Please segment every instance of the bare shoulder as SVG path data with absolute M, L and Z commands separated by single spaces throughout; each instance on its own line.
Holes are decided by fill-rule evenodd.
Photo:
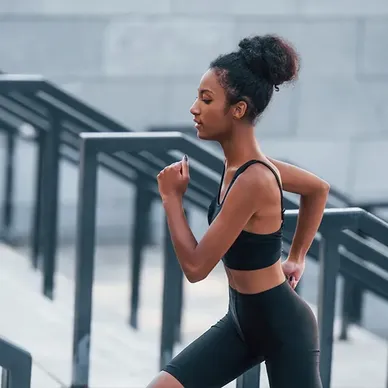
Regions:
M 230 202 L 240 202 L 241 200 L 248 201 L 256 209 L 264 203 L 268 203 L 268 200 L 274 200 L 278 199 L 279 193 L 279 185 L 277 181 L 275 173 L 280 177 L 275 167 L 274 172 L 266 166 L 260 163 L 255 163 L 247 168 L 238 178 L 230 191 L 229 196 L 232 197 Z
M 266 162 L 268 165 L 265 165 L 261 163 L 258 163 L 251 166 L 251 178 L 254 182 L 256 199 L 259 201 L 278 198 L 280 189 L 279 184 L 281 185 L 282 183 L 281 175 L 280 174 L 276 167 Z M 271 168 L 267 167 L 270 166 Z

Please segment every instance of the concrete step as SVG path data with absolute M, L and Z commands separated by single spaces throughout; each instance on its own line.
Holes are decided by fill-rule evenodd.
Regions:
M 162 288 L 161 254 L 157 249 L 147 249 L 141 286 L 141 307 L 139 319 L 140 329 L 135 331 L 126 324 L 128 316 L 128 285 L 129 271 L 127 247 L 97 247 L 96 261 L 91 348 L 91 388 L 131 388 L 144 387 L 158 371 L 158 359 L 160 335 Z M 39 273 L 32 271 L 25 256 L 6 246 L 0 246 L 0 281 L 6 291 L 0 300 L 3 306 L 7 306 L 7 318 L 0 321 L 0 332 L 32 351 L 36 363 L 66 387 L 70 381 L 74 286 L 74 249 L 61 249 L 59 253 L 59 272 L 56 278 L 56 298 L 53 303 L 40 295 L 41 281 Z M 386 342 L 362 329 L 352 327 L 350 334 L 351 341 L 345 342 L 335 341 L 334 350 L 332 388 L 383 388 L 386 379 L 387 349 Z M 185 311 L 183 319 L 183 341 L 175 350 L 175 354 L 179 351 L 225 314 L 227 307 L 227 285 L 225 276 L 220 267 L 204 281 L 196 284 L 185 283 Z M 264 366 L 262 372 L 262 387 L 269 387 Z M 338 320 L 334 328 L 338 339 L 339 324 Z M 33 388 L 43 387 L 34 382 Z M 233 381 L 228 387 L 236 386 Z
M 0 322 L 0 331 L 4 336 L 9 338 L 31 351 L 34 358 L 34 368 L 43 369 L 46 376 L 53 376 L 63 386 L 68 386 L 70 382 L 71 370 L 73 307 L 73 292 L 74 286 L 64 277 L 58 276 L 58 298 L 53 302 L 42 296 L 39 291 L 40 285 L 39 274 L 30 270 L 27 260 L 5 246 L 0 246 L 0 281 L 4 292 L 0 296 L 0 304 L 7 313 L 2 315 Z M 154 343 L 154 339 L 141 333 L 136 333 L 125 324 L 120 315 L 116 315 L 108 310 L 104 304 L 100 309 L 96 304 L 92 328 L 91 387 L 102 387 L 127 388 L 129 384 L 134 387 L 144 385 L 144 377 L 151 378 L 157 368 L 157 347 Z M 43 388 L 38 372 L 34 372 L 33 381 L 33 388 Z

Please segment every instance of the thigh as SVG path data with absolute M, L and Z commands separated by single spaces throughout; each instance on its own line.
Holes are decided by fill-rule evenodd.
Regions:
M 286 283 L 277 291 L 278 303 L 274 303 L 268 311 L 268 337 L 266 359 L 267 372 L 271 388 L 322 388 L 319 369 L 319 358 L 320 354 L 319 349 L 318 329 L 315 316 L 307 303 Z
M 201 387 L 214 388 L 223 386 L 232 381 L 259 362 L 258 357 L 253 357 L 245 343 L 238 333 L 233 318 L 228 314 L 187 347 L 172 360 L 163 370 L 175 377 L 185 388 L 196 388 Z
M 290 350 L 285 350 L 266 360 L 266 365 L 269 383 L 271 388 L 322 388 L 319 367 L 319 351 L 294 351 Z

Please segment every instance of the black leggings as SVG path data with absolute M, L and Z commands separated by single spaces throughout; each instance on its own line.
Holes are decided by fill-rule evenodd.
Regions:
M 307 303 L 286 283 L 280 285 L 262 293 L 250 295 L 240 293 L 229 287 L 229 311 L 223 318 L 176 356 L 163 370 L 175 377 L 186 388 L 220 388 L 232 381 L 254 366 L 265 361 L 271 388 L 322 388 L 319 372 L 319 349 L 316 319 Z

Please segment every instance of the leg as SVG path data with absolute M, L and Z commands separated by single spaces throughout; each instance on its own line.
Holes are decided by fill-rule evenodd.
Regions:
M 269 319 L 269 324 L 270 330 L 268 344 L 268 351 L 266 359 L 267 372 L 271 388 L 322 388 L 322 384 L 320 376 L 319 363 L 320 352 L 319 352 L 318 329 L 316 319 L 312 311 L 306 302 L 290 288 L 288 284 L 279 289 L 278 297 L 278 304 L 272 306 L 272 313 Z
M 184 388 L 184 386 L 174 377 L 168 373 L 164 371 L 161 371 L 158 376 L 156 376 L 154 380 L 146 387 L 148 388 Z
M 286 349 L 278 354 L 266 362 L 266 366 L 270 385 L 271 388 L 322 388 L 319 367 L 319 351 L 303 351 L 290 349 Z
M 171 361 L 147 388 L 174 388 L 221 387 L 232 381 L 259 362 L 259 358 L 252 355 L 238 333 L 234 322 L 231 316 L 228 314 L 211 328 L 187 347 Z

